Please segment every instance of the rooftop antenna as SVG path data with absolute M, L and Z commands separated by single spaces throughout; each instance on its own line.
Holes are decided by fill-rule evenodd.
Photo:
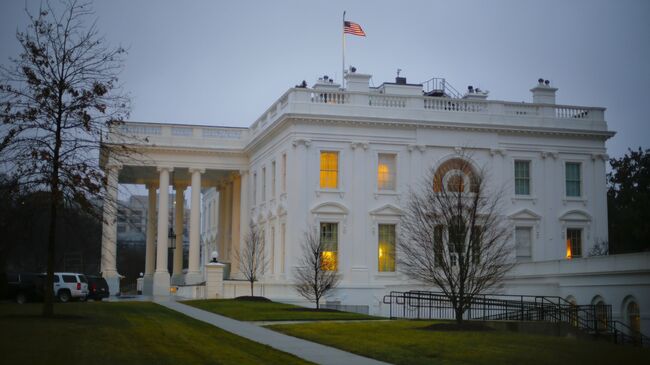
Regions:
M 397 77 L 399 77 L 402 70 L 403 69 L 399 68 L 397 70 Z

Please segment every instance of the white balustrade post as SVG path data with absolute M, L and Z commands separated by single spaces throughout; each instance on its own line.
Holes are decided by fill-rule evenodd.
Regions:
M 116 295 L 120 292 L 119 281 L 119 274 L 116 268 L 117 240 L 117 216 L 118 194 L 118 177 L 121 166 L 117 165 L 108 165 L 106 168 L 107 184 L 103 207 L 102 247 L 101 254 L 101 271 L 102 275 L 107 281 L 111 295 Z
M 156 267 L 153 280 L 153 296 L 168 296 L 170 287 L 170 277 L 167 266 L 168 256 L 168 238 L 169 216 L 169 195 L 170 173 L 174 169 L 169 167 L 159 167 L 158 170 L 160 172 L 159 185 L 159 201 L 158 214 L 157 237 Z
M 201 181 L 201 174 L 205 172 L 205 169 L 190 169 L 191 177 L 191 189 L 190 234 L 189 259 L 188 266 L 188 271 L 185 280 L 186 284 L 196 284 L 202 281 L 200 270 L 200 215 Z
M 184 220 L 184 196 L 185 186 L 175 185 L 175 216 L 174 229 L 176 237 L 175 248 L 173 251 L 173 271 L 171 281 L 174 285 L 183 285 L 183 242 Z
M 157 188 L 156 184 L 147 184 L 148 194 L 147 226 L 146 235 L 146 243 L 145 266 L 143 281 L 143 295 L 153 295 L 153 276 L 155 268 L 156 250 L 155 246 L 156 234 L 156 212 Z

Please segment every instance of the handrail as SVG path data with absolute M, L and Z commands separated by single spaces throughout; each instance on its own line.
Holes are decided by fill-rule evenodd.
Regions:
M 620 322 L 612 320 L 611 305 L 576 305 L 558 296 L 544 296 L 497 294 L 472 295 L 469 299 L 469 305 L 463 317 L 467 319 L 494 320 L 545 321 L 555 323 L 565 323 L 573 327 L 594 335 L 607 335 L 616 342 L 646 345 L 650 345 L 650 338 Z M 404 292 L 393 291 L 383 297 L 383 304 L 390 304 L 390 318 L 443 319 L 451 319 L 455 318 L 450 298 L 444 293 L 427 291 L 410 291 Z

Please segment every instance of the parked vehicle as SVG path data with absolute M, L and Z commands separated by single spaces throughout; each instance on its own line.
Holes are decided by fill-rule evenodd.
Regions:
M 88 293 L 88 282 L 85 275 L 77 273 L 68 273 L 54 272 L 54 286 L 53 288 L 55 296 L 59 299 L 59 301 L 64 303 L 69 301 L 72 299 L 86 300 Z
M 23 273 L 7 273 L 7 298 L 15 301 L 20 304 L 30 301 L 38 301 L 43 300 L 45 283 L 43 274 L 22 272 Z
M 108 285 L 106 281 L 103 277 L 97 276 L 86 275 L 88 282 L 88 294 L 87 299 L 92 299 L 98 301 L 100 301 L 105 298 L 108 298 L 110 294 Z

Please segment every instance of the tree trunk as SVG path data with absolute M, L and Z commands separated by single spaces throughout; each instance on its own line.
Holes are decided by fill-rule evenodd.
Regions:
M 251 297 L 254 296 L 254 281 L 251 280 L 250 282 L 251 296 Z
M 319 309 L 319 302 L 320 298 L 318 296 L 316 299 L 316 309 Z
M 58 192 L 53 191 L 52 194 L 50 204 L 50 215 L 47 254 L 47 274 L 44 293 L 44 304 L 42 313 L 44 317 L 53 317 L 53 303 L 54 299 L 53 284 L 55 253 L 56 223 L 58 210 L 57 207 L 57 198 Z
M 463 310 L 459 307 L 457 308 L 455 308 L 455 316 L 456 322 L 459 326 L 462 323 L 463 319 Z

